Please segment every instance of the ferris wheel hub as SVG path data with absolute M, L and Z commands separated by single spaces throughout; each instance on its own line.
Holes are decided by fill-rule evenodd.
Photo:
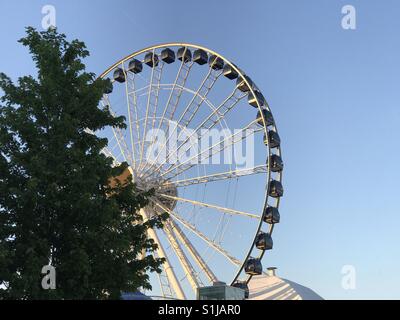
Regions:
M 169 210 L 174 210 L 176 205 L 177 200 L 172 198 L 178 197 L 178 192 L 177 188 L 173 183 L 169 182 L 161 177 L 160 174 L 147 177 L 143 177 L 137 172 L 131 169 L 133 171 L 134 181 L 137 186 L 139 190 L 147 191 L 154 190 L 153 198 L 164 207 Z M 166 198 L 167 195 L 170 198 Z

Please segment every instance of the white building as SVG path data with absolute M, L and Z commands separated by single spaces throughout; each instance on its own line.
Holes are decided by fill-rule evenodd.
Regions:
M 297 283 L 277 277 L 275 273 L 275 268 L 270 268 L 266 274 L 255 276 L 254 275 L 248 285 L 249 289 L 249 300 L 322 300 L 324 299 L 312 290 Z

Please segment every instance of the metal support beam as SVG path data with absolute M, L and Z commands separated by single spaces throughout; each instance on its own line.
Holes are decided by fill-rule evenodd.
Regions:
M 179 281 L 178 280 L 172 266 L 169 261 L 162 245 L 156 233 L 153 229 L 148 229 L 148 234 L 149 238 L 153 239 L 156 244 L 157 244 L 158 248 L 156 251 L 158 256 L 165 259 L 164 265 L 164 269 L 169 281 L 178 299 L 185 300 L 186 298 Z M 141 208 L 140 212 L 144 220 L 149 218 L 148 217 L 146 211 L 142 209 Z
M 174 212 L 170 210 L 156 201 L 152 199 L 152 202 L 157 206 L 164 211 L 168 212 L 172 218 L 173 218 L 183 225 L 186 228 L 191 231 L 204 241 L 212 248 L 223 255 L 225 257 L 232 263 L 235 265 L 239 266 L 242 264 L 240 260 L 232 256 L 225 250 L 202 233 L 187 221 Z
M 172 219 L 170 222 L 172 229 L 174 232 L 176 236 L 184 245 L 188 250 L 192 257 L 204 272 L 207 277 L 211 283 L 214 282 L 218 281 L 218 279 L 204 260 L 181 229 Z
M 171 227 L 168 221 L 164 225 L 164 231 L 171 245 L 171 246 L 175 253 L 181 265 L 185 272 L 185 276 L 186 276 L 194 292 L 196 293 L 196 291 L 199 286 L 199 282 L 196 276 L 196 272 L 191 264 L 189 260 L 186 256 L 173 232 Z

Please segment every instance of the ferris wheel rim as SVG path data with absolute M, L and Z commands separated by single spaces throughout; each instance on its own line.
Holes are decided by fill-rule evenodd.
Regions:
M 246 74 L 228 59 L 217 52 L 204 46 L 186 42 L 169 42 L 150 46 L 134 52 L 121 59 L 112 65 L 101 74 L 98 78 L 104 78 L 112 71 L 122 65 L 130 59 L 142 54 L 149 52 L 154 52 L 156 49 L 181 46 L 182 47 L 201 49 L 220 58 L 233 69 L 235 70 L 249 88 L 249 94 L 255 95 L 255 83 L 250 83 Z M 265 210 L 269 206 L 268 199 L 270 196 L 270 182 L 272 181 L 271 166 L 271 160 L 272 152 L 268 136 L 268 126 L 263 115 L 262 115 L 263 129 L 268 141 L 266 146 L 268 151 L 267 166 L 267 183 L 265 191 L 263 210 L 259 217 L 259 223 L 248 252 L 242 262 L 240 267 L 237 271 L 236 274 L 230 284 L 233 285 L 238 279 L 251 255 L 255 248 L 255 243 L 257 236 L 260 232 L 264 222 L 263 217 Z M 269 112 L 271 110 L 265 98 L 265 104 L 264 108 L 256 98 L 255 101 L 258 111 L 262 114 L 262 110 L 266 108 Z M 272 235 L 274 224 L 270 224 L 268 234 Z M 272 125 L 274 131 L 278 134 L 278 130 L 275 121 Z M 260 250 L 259 259 L 262 259 L 265 253 L 265 250 Z M 276 201 L 275 207 L 279 209 L 280 201 L 280 196 Z M 282 184 L 282 172 L 278 172 L 278 179 Z M 281 156 L 281 147 L 277 146 L 277 155 Z M 252 276 L 248 274 L 246 282 L 247 283 L 251 280 Z

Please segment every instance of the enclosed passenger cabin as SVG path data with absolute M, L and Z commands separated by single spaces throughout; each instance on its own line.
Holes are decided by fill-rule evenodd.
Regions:
M 274 131 L 272 131 L 272 130 L 268 132 L 268 140 L 265 134 L 264 132 L 264 144 L 267 145 L 268 145 L 268 142 L 271 148 L 275 148 L 280 146 L 280 138 L 278 134 Z
M 255 243 L 257 248 L 261 250 L 271 250 L 273 247 L 273 241 L 271 235 L 268 233 L 261 232 L 257 235 Z
M 186 47 L 180 47 L 177 52 L 177 56 L 178 60 L 182 61 L 186 63 L 192 60 L 192 55 L 190 49 Z
M 268 206 L 265 210 L 264 213 L 263 217 L 263 221 L 269 224 L 276 224 L 280 222 L 280 215 L 279 210 L 275 207 Z
M 120 83 L 121 83 L 125 82 L 126 78 L 124 72 L 121 68 L 117 68 L 114 72 L 113 76 L 114 80 Z
M 256 90 L 254 90 L 254 95 L 250 93 L 249 92 L 248 99 L 248 103 L 252 106 L 256 108 L 258 108 L 258 105 L 259 104 L 260 106 L 264 106 L 266 104 L 264 103 L 265 99 L 263 95 L 262 95 L 260 91 Z M 257 104 L 257 101 L 259 103 Z
M 237 80 L 236 84 L 238 89 L 243 92 L 249 92 L 250 90 L 249 86 L 246 83 L 244 79 L 245 78 L 247 80 L 251 87 L 253 87 L 253 83 L 251 79 L 247 76 L 244 76 L 244 78 L 240 77 Z
M 113 84 L 112 84 L 110 79 L 108 78 L 105 80 L 107 81 L 104 91 L 105 94 L 111 94 L 113 91 Z
M 211 55 L 209 59 L 209 64 L 211 68 L 215 70 L 219 70 L 223 69 L 224 65 L 224 61 L 219 57 L 215 55 Z
M 168 64 L 173 63 L 175 60 L 175 52 L 169 48 L 166 48 L 161 51 L 161 55 L 160 56 L 161 60 Z
M 148 52 L 145 56 L 144 61 L 145 64 L 152 68 L 158 66 L 159 60 L 157 54 L 153 54 L 152 52 Z
M 242 281 L 237 281 L 231 286 L 244 290 L 245 294 L 244 296 L 246 300 L 247 299 L 249 298 L 249 288 L 246 282 Z
M 235 79 L 239 76 L 238 72 L 234 69 L 232 65 L 228 64 L 226 64 L 223 69 L 223 75 L 229 79 L 231 80 Z
M 282 183 L 276 180 L 272 180 L 270 183 L 269 188 L 269 195 L 272 197 L 277 198 L 282 197 L 284 192 L 283 188 Z
M 253 258 L 249 258 L 246 263 L 245 266 L 245 273 L 249 275 L 258 275 L 262 274 L 262 264 L 260 260 L 261 259 Z
M 262 112 L 263 118 L 262 118 L 261 113 L 259 110 L 257 113 L 257 119 L 258 119 L 257 123 L 262 126 L 264 125 L 263 120 L 264 117 L 267 126 L 272 125 L 274 124 L 274 120 L 271 112 L 266 109 L 262 109 Z
M 142 62 L 136 59 L 133 59 L 129 62 L 128 67 L 128 71 L 133 72 L 135 74 L 142 72 L 143 67 Z
M 208 56 L 207 52 L 201 49 L 198 49 L 194 51 L 193 58 L 193 62 L 195 62 L 200 65 L 203 65 L 207 63 L 208 61 Z
M 281 172 L 283 169 L 284 165 L 281 157 L 275 154 L 272 154 L 270 158 L 270 164 L 271 168 L 270 168 L 272 172 Z

